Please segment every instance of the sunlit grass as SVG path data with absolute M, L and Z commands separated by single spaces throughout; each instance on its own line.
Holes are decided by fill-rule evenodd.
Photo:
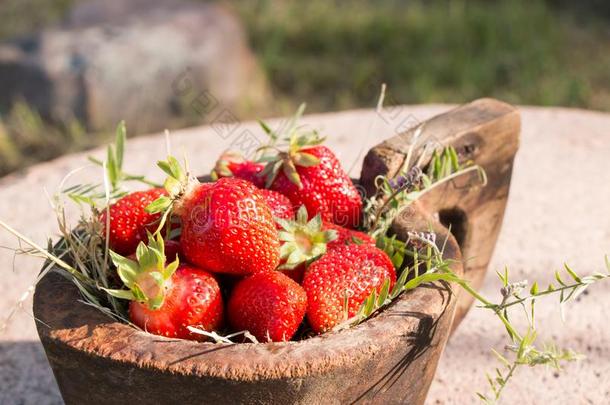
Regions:
M 19 100 L 0 122 L 0 175 L 24 167 L 42 160 L 47 160 L 67 152 L 81 150 L 95 145 L 103 140 L 109 139 L 107 135 L 100 135 L 92 137 L 87 136 L 85 130 L 77 120 L 72 120 L 51 124 L 47 122 L 34 110 L 25 103 Z
M 610 111 L 610 45 L 607 21 L 589 17 L 586 24 L 579 24 L 571 13 L 551 7 L 543 1 L 417 1 L 401 2 L 389 0 L 375 2 L 363 1 L 350 2 L 314 0 L 304 2 L 284 0 L 237 1 L 251 38 L 251 42 L 271 81 L 278 97 L 293 103 L 306 99 L 315 111 L 372 105 L 380 81 L 386 81 L 394 99 L 406 103 L 443 102 L 462 102 L 484 96 L 491 96 L 523 104 L 578 106 Z

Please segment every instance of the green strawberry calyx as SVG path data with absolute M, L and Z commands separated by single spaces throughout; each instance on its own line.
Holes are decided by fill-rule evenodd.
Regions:
M 161 196 L 147 206 L 145 209 L 148 213 L 164 213 L 157 228 L 157 232 L 161 230 L 167 222 L 171 213 L 175 213 L 180 216 L 180 210 L 184 201 L 200 183 L 197 179 L 189 173 L 186 161 L 183 167 L 176 158 L 169 155 L 166 161 L 160 161 L 156 164 L 167 176 L 163 186 L 169 195 Z
M 211 171 L 210 176 L 214 182 L 221 177 L 232 177 L 233 173 L 229 167 L 232 164 L 237 164 L 244 163 L 246 160 L 240 152 L 228 150 L 223 152 L 217 161 L 213 170 Z
M 333 230 L 323 230 L 322 221 L 320 214 L 308 221 L 308 214 L 305 206 L 301 206 L 297 212 L 295 220 L 275 219 L 282 228 L 279 233 L 279 238 L 283 242 L 280 251 L 280 256 L 284 263 L 278 269 L 293 269 L 303 263 L 309 263 L 326 253 L 328 243 L 334 240 L 338 237 L 337 231 Z
M 272 154 L 264 154 L 257 162 L 266 164 L 264 168 L 259 175 L 266 179 L 265 187 L 269 188 L 281 170 L 289 180 L 300 188 L 301 190 L 303 186 L 299 174 L 297 170 L 297 166 L 306 167 L 316 166 L 320 163 L 320 159 L 312 154 L 307 152 L 307 149 L 321 144 L 325 141 L 325 137 L 319 135 L 316 130 L 304 131 L 298 125 L 298 121 L 302 115 L 305 109 L 305 103 L 301 105 L 295 114 L 280 131 L 274 131 L 264 122 L 259 120 L 260 125 L 270 138 L 270 142 L 266 145 L 259 148 L 259 151 L 272 151 Z M 281 148 L 276 145 L 279 140 L 286 142 L 286 148 Z
M 131 259 L 110 251 L 112 261 L 116 267 L 118 275 L 127 289 L 103 289 L 109 294 L 117 298 L 135 301 L 145 304 L 152 310 L 157 310 L 162 306 L 167 292 L 171 285 L 171 279 L 179 265 L 179 258 L 172 263 L 166 264 L 165 248 L 162 236 L 158 233 L 154 236 L 149 233 L 149 243 L 140 242 L 136 252 L 136 260 Z

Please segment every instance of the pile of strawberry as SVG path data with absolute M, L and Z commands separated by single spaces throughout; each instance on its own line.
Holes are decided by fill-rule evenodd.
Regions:
M 193 332 L 190 327 L 211 332 L 229 332 L 248 331 L 260 341 L 285 341 L 293 339 L 300 329 L 323 333 L 356 314 L 365 299 L 375 290 L 379 291 L 387 279 L 393 286 L 397 274 L 389 257 L 375 246 L 375 239 L 358 229 L 361 221 L 363 203 L 358 191 L 332 151 L 323 145 L 317 134 L 300 134 L 296 131 L 287 138 L 284 150 L 273 143 L 257 161 L 248 161 L 235 152 L 221 155 L 212 173 L 212 182 L 201 182 L 188 174 L 173 157 L 158 164 L 168 175 L 163 187 L 132 193 L 120 199 L 101 213 L 100 219 L 122 287 L 106 291 L 117 297 L 129 300 L 129 317 L 134 324 L 151 333 L 171 337 L 202 340 L 206 336 Z

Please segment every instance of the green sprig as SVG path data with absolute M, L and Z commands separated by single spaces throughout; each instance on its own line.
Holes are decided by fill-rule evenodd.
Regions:
M 427 173 L 422 170 L 419 163 L 411 167 L 404 168 L 391 180 L 384 176 L 380 176 L 376 179 L 377 191 L 376 195 L 365 202 L 364 213 L 364 225 L 370 235 L 376 238 L 386 234 L 397 215 L 415 201 L 422 198 L 426 194 L 439 187 L 469 173 L 474 172 L 478 173 L 480 185 L 485 185 L 487 180 L 484 170 L 471 162 L 460 163 L 457 153 L 451 145 L 443 148 L 441 152 L 434 151 L 427 166 Z
M 106 196 L 110 197 L 108 202 L 112 202 L 127 194 L 127 191 L 121 187 L 122 183 L 128 181 L 135 181 L 153 187 L 160 187 L 160 185 L 152 181 L 148 180 L 145 176 L 126 173 L 123 169 L 124 156 L 126 141 L 126 127 L 123 120 L 118 125 L 116 131 L 114 144 L 109 144 L 106 151 L 106 160 L 102 161 L 94 157 L 90 156 L 89 161 L 104 168 L 106 177 L 110 186 L 109 190 L 104 190 L 104 185 L 100 183 L 75 185 L 62 190 L 63 194 L 79 205 L 84 204 L 93 207 L 97 206 L 101 202 L 106 202 Z
M 606 271 L 584 276 L 579 275 L 567 265 L 564 266 L 565 274 L 555 272 L 556 284 L 550 283 L 545 290 L 540 290 L 538 282 L 534 282 L 528 290 L 528 281 L 510 282 L 508 269 L 497 273 L 502 285 L 500 292 L 502 297 L 499 303 L 495 303 L 482 295 L 471 287 L 468 281 L 457 276 L 450 268 L 451 261 L 444 259 L 442 250 L 431 240 L 415 235 L 409 235 L 408 241 L 403 242 L 394 238 L 384 237 L 378 240 L 377 246 L 381 248 L 397 263 L 402 263 L 407 255 L 413 258 L 413 264 L 404 269 L 388 295 L 383 292 L 390 280 L 386 280 L 380 293 L 375 290 L 366 298 L 357 314 L 336 327 L 339 330 L 359 324 L 389 305 L 403 293 L 424 284 L 441 281 L 457 284 L 480 303 L 480 308 L 491 310 L 505 328 L 510 342 L 506 347 L 513 355 L 512 361 L 491 349 L 502 365 L 495 370 L 495 375 L 486 375 L 492 392 L 487 395 L 478 392 L 477 396 L 486 403 L 496 403 L 500 398 L 503 390 L 518 368 L 523 365 L 532 366 L 547 365 L 560 370 L 562 362 L 578 360 L 583 357 L 570 349 L 562 349 L 553 344 L 545 344 L 540 348 L 536 346 L 537 335 L 535 326 L 534 309 L 537 299 L 552 295 L 558 295 L 561 308 L 569 301 L 574 299 L 594 283 L 610 278 L 610 259 L 606 256 L 605 261 Z M 525 303 L 530 303 L 530 309 L 525 312 L 530 324 L 525 332 L 520 333 L 517 328 L 510 320 L 509 311 L 512 307 L 519 306 L 526 309 Z M 423 243 L 427 252 L 420 253 L 420 248 L 412 246 L 414 242 Z M 417 271 L 420 266 L 424 267 L 424 273 Z M 567 282 L 566 277 L 572 279 Z

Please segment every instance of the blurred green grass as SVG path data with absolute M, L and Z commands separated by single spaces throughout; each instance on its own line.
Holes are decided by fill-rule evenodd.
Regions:
M 497 97 L 513 103 L 572 106 L 610 111 L 610 20 L 601 19 L 590 13 L 583 16 L 575 11 L 537 0 L 489 1 L 332 1 L 312 0 L 307 2 L 279 0 L 238 1 L 238 9 L 246 22 L 252 45 L 258 55 L 279 97 L 284 101 L 305 100 L 316 110 L 330 110 L 373 105 L 381 81 L 386 82 L 395 99 L 402 103 L 461 102 L 484 96 Z
M 261 112 L 290 113 L 301 101 L 307 101 L 309 112 L 374 106 L 382 81 L 388 84 L 393 101 L 400 103 L 461 103 L 478 97 L 489 96 L 520 104 L 571 106 L 610 111 L 610 2 L 599 0 L 572 2 L 561 0 L 464 1 L 332 0 L 239 0 L 226 3 L 241 16 L 252 46 L 270 82 L 274 95 L 273 105 L 253 110 L 251 118 Z M 0 175 L 40 160 L 48 159 L 63 153 L 92 146 L 108 139 L 107 134 L 88 134 L 75 122 L 46 123 L 22 102 L 9 111 L 0 111 Z M 23 34 L 59 21 L 66 10 L 78 0 L 5 0 L 0 7 L 0 40 Z

